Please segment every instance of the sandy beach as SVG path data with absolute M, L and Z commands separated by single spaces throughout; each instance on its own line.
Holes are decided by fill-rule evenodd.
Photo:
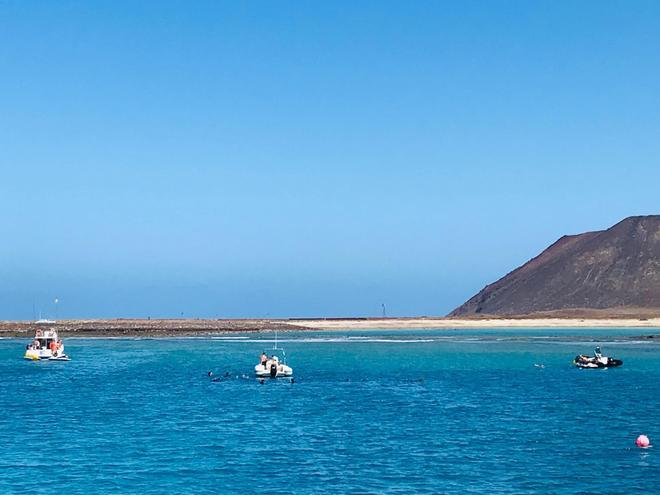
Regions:
M 330 319 L 308 320 L 288 320 L 289 324 L 324 330 L 392 329 L 446 329 L 479 328 L 623 328 L 660 328 L 660 318 L 587 318 L 583 319 L 577 318 L 494 318 L 472 319 L 444 318 L 387 318 L 383 319 Z

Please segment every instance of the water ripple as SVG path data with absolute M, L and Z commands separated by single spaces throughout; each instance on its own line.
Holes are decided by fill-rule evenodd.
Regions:
M 33 363 L 20 360 L 21 340 L 0 341 L 0 471 L 0 493 L 51 493 L 56 489 L 68 494 L 142 493 L 225 494 L 290 492 L 298 494 L 565 493 L 620 493 L 646 490 L 660 482 L 659 456 L 653 448 L 642 452 L 631 444 L 641 431 L 659 439 L 660 346 L 610 339 L 625 367 L 607 371 L 578 371 L 569 364 L 575 353 L 589 351 L 594 336 L 545 338 L 486 336 L 451 337 L 406 333 L 399 335 L 347 337 L 335 334 L 288 341 L 287 353 L 296 375 L 296 383 L 282 380 L 259 383 L 249 374 L 267 339 L 73 340 L 66 347 L 74 359 L 67 363 Z M 205 373 L 210 369 L 229 376 L 215 383 L 208 380 Z

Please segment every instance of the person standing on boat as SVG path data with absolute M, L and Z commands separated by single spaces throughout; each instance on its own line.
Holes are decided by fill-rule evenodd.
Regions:
M 267 365 L 268 358 L 265 352 L 266 351 L 263 351 L 260 358 L 260 362 L 262 366 L 264 366 L 265 369 Z
M 608 358 L 603 356 L 602 353 L 601 349 L 598 345 L 595 349 L 594 354 L 597 362 L 602 363 L 600 364 L 606 365 L 608 362 Z

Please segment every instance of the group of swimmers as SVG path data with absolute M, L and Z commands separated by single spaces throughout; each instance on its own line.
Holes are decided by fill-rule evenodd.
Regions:
M 278 357 L 274 355 L 269 357 L 264 350 L 260 357 L 260 366 L 263 366 L 264 370 L 269 370 L 273 365 L 277 367 L 279 377 L 279 372 L 283 371 L 283 366 L 280 362 Z M 231 378 L 248 378 L 247 375 L 233 375 L 227 370 L 223 375 L 217 376 L 211 371 L 207 371 L 207 375 L 212 382 L 217 382 L 224 381 Z M 261 384 L 265 384 L 263 376 L 258 379 Z M 290 383 L 295 383 L 293 377 L 290 378 Z M 274 376 L 272 372 L 270 376 Z
M 220 382 L 232 379 L 239 379 L 247 380 L 251 378 L 246 374 L 239 375 L 233 375 L 228 371 L 224 372 L 221 376 L 216 376 L 212 371 L 208 371 L 207 374 L 208 378 L 210 378 L 211 382 Z M 261 385 L 265 384 L 264 378 L 259 378 L 258 380 Z M 291 384 L 295 383 L 295 379 L 291 376 L 290 381 Z

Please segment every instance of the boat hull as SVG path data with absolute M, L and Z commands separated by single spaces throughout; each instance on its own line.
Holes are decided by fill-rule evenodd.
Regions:
M 269 367 L 265 367 L 262 365 L 255 365 L 255 375 L 259 378 L 270 378 L 291 377 L 293 374 L 293 370 L 289 366 L 280 364 L 275 372 Z
M 35 361 L 42 360 L 49 360 L 52 356 L 52 352 L 49 350 L 27 350 L 24 355 L 24 359 L 29 360 Z
M 608 358 L 606 363 L 600 361 L 594 360 L 585 361 L 580 359 L 580 356 L 578 356 L 574 359 L 573 364 L 580 369 L 598 369 L 618 367 L 623 365 L 623 360 Z
M 23 357 L 25 360 L 34 361 L 70 361 L 70 358 L 65 354 L 53 356 L 51 352 L 45 353 L 41 353 L 37 351 L 26 351 Z

